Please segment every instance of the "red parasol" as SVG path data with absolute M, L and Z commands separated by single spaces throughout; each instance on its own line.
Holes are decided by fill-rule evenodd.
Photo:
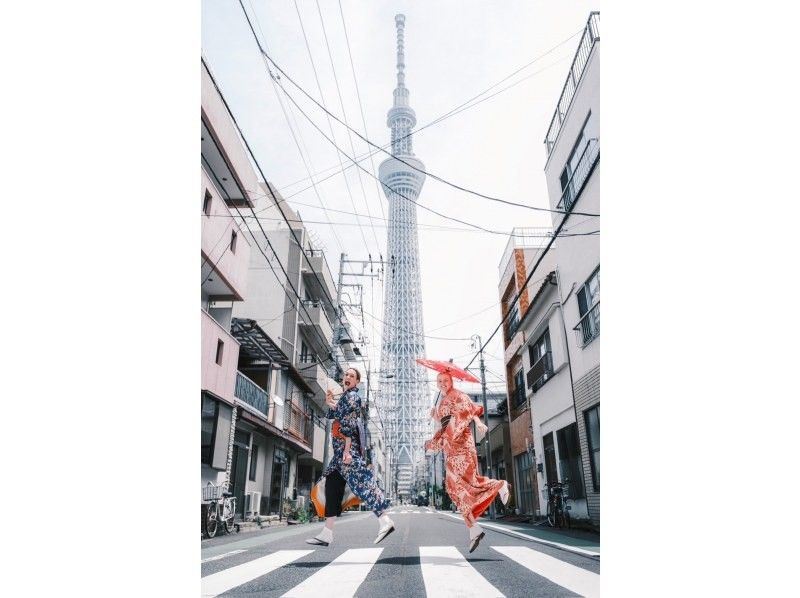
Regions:
M 455 378 L 469 382 L 480 383 L 480 381 L 475 376 L 451 362 L 447 361 L 442 361 L 423 359 L 417 358 L 416 362 L 421 365 L 441 373 L 448 373 L 454 378 Z

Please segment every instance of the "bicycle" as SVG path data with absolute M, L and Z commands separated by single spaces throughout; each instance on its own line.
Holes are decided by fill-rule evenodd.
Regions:
M 563 482 L 556 482 L 552 484 L 546 485 L 548 492 L 547 515 L 547 520 L 549 527 L 565 527 L 569 529 L 571 525 L 569 512 L 572 508 L 565 503 L 568 499 L 567 488 L 569 481 L 568 479 Z
M 207 538 L 211 538 L 215 537 L 221 526 L 225 533 L 239 532 L 240 528 L 239 524 L 234 523 L 234 519 L 236 511 L 236 498 L 232 493 L 225 490 L 225 485 L 214 486 L 210 481 L 203 489 L 203 500 L 211 502 L 209 503 L 203 523 L 203 535 Z

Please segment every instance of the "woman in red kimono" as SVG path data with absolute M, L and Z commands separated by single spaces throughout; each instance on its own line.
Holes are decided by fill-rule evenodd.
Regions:
M 441 393 L 442 399 L 431 411 L 431 416 L 441 424 L 441 428 L 436 433 L 433 438 L 425 443 L 425 450 L 444 451 L 446 468 L 445 486 L 448 494 L 462 514 L 469 532 L 469 553 L 473 552 L 485 534 L 476 521 L 479 516 L 487 509 L 498 494 L 505 505 L 509 500 L 509 484 L 504 480 L 496 480 L 477 474 L 477 454 L 470 424 L 474 419 L 479 436 L 487 432 L 488 428 L 479 418 L 483 413 L 483 407 L 473 402 L 466 394 L 455 389 L 450 374 L 442 373 L 437 376 L 437 385 Z

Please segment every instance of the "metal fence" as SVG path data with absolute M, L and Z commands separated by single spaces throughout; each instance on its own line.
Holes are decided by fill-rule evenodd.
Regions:
M 562 126 L 563 120 L 570 106 L 594 46 L 600 39 L 600 19 L 599 12 L 591 12 L 571 66 L 545 139 L 546 151 L 548 158 L 552 150 Z
M 573 329 L 578 335 L 581 346 L 585 346 L 600 334 L 600 304 L 599 300 L 592 308 L 585 313 Z

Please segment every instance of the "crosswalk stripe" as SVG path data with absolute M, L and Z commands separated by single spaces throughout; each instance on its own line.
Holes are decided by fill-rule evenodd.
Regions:
M 222 559 L 232 555 L 242 553 L 248 551 L 245 549 L 239 549 L 222 554 L 214 556 L 201 560 L 201 564 L 208 562 Z
M 282 550 L 243 564 L 229 568 L 202 578 L 201 583 L 201 595 L 206 598 L 212 598 L 233 588 L 248 582 L 309 554 L 314 550 Z
M 525 567 L 535 573 L 573 592 L 589 598 L 593 598 L 600 595 L 600 578 L 599 574 L 578 567 L 527 547 L 519 546 L 492 546 L 491 548 Z
M 420 563 L 427 596 L 464 598 L 471 597 L 483 598 L 504 597 L 502 593 L 490 583 L 468 563 L 462 554 L 453 546 L 421 546 L 419 550 L 420 554 Z
M 331 562 L 285 594 L 281 598 L 315 597 L 324 596 L 326 598 L 349 598 L 355 595 L 359 587 L 367 576 L 383 550 L 383 548 L 364 548 L 360 549 L 349 549 Z

